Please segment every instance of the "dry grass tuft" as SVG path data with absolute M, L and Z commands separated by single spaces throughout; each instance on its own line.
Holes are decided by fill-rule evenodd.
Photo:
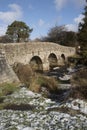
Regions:
M 43 76 L 43 75 L 39 73 L 33 72 L 30 66 L 28 65 L 24 65 L 20 63 L 17 64 L 17 65 L 13 67 L 14 69 L 14 70 L 18 76 L 21 82 L 22 83 L 32 91 L 38 93 L 42 92 L 43 93 L 47 93 L 45 92 L 52 93 L 50 92 L 55 93 L 56 93 L 58 89 L 57 90 L 58 84 L 58 83 L 53 77 L 49 77 Z
M 14 66 L 13 67 L 13 68 L 18 77 L 21 82 L 22 83 L 26 85 L 28 87 L 29 87 L 31 79 L 34 73 L 33 72 L 30 66 L 28 65 L 24 65 L 20 63 L 18 63 Z
M 56 92 L 58 86 L 58 82 L 53 78 L 51 77 L 47 77 L 42 75 L 38 75 L 35 77 L 33 77 L 30 85 L 29 89 L 35 92 L 41 92 L 43 86 L 47 91 L 52 92 Z

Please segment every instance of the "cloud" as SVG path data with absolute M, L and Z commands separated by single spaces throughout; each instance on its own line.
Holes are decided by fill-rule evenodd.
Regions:
M 20 6 L 16 4 L 9 4 L 8 7 L 10 8 L 9 11 L 4 12 L 0 11 L 0 36 L 5 34 L 8 24 L 9 24 L 15 20 L 19 20 L 22 16 L 22 10 Z M 2 25 L 2 23 L 3 23 L 3 24 Z
M 44 20 L 40 19 L 38 23 L 40 27 L 44 25 L 45 24 Z
M 75 17 L 74 22 L 78 24 L 81 22 L 82 24 L 83 22 L 83 18 L 86 17 L 82 14 L 80 14 L 76 19 Z
M 56 4 L 56 9 L 59 10 L 60 10 L 66 5 L 68 0 L 54 0 L 55 6 Z
M 74 18 L 73 22 L 75 23 L 71 24 L 67 24 L 66 27 L 68 31 L 73 31 L 77 32 L 78 31 L 78 27 L 79 23 L 83 23 L 83 19 L 85 16 L 81 14 L 77 17 L 75 18 Z
M 20 6 L 16 4 L 11 4 L 7 6 L 12 10 L 5 12 L 1 12 L 0 10 L 0 20 L 1 20 L 6 23 L 10 23 L 17 19 L 20 19 L 22 16 L 22 11 Z
M 72 5 L 73 6 L 77 8 L 80 8 L 86 5 L 86 1 L 84 0 L 54 0 L 55 6 L 58 11 L 59 11 L 64 8 L 67 4 L 71 3 Z
M 68 31 L 72 31 L 77 32 L 78 30 L 78 26 L 75 24 L 68 24 L 65 26 Z

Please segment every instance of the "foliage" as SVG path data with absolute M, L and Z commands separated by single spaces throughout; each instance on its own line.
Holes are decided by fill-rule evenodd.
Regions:
M 67 46 L 75 46 L 77 39 L 77 34 L 76 33 L 71 31 L 67 31 L 66 27 L 64 26 L 57 26 L 53 27 L 50 29 L 48 34 L 47 37 L 43 37 L 42 40 L 43 41 L 52 42 Z
M 64 45 L 69 46 L 75 47 L 77 43 L 77 33 L 72 31 L 66 31 L 65 36 L 66 34 L 65 39 L 63 42 Z
M 71 82 L 73 86 L 72 91 L 72 95 L 71 93 L 72 97 L 77 98 L 82 98 L 87 99 L 87 69 L 82 69 L 75 74 L 73 76 L 71 80 Z
M 65 38 L 61 36 L 65 35 L 64 34 L 65 30 L 65 26 L 55 26 L 53 27 L 49 30 L 48 35 L 47 37 L 43 37 L 42 40 L 45 41 L 51 42 L 60 43 L 60 37 Z M 63 39 L 62 38 L 62 40 L 63 40 Z
M 83 50 L 81 53 L 83 64 L 87 66 L 87 50 Z
M 33 30 L 28 27 L 30 26 L 27 26 L 24 22 L 20 21 L 15 21 L 10 25 L 8 26 L 7 31 L 6 33 L 13 42 L 27 41 L 28 41 L 28 39 L 30 35 L 30 34 L 32 31 Z
M 13 41 L 6 35 L 2 36 L 0 38 L 0 43 L 11 43 Z
M 80 44 L 83 49 L 87 50 L 87 2 L 86 0 L 86 5 L 84 9 L 84 14 L 83 12 L 84 16 L 83 21 L 82 23 L 79 23 L 79 27 L 78 30 L 79 28 L 78 36 L 78 40 Z
M 78 40 L 81 47 L 80 52 L 80 54 L 83 59 L 83 64 L 87 65 L 87 2 L 86 0 L 86 5 L 84 9 L 84 14 L 83 12 L 84 16 L 83 21 L 82 23 L 79 23 L 79 27 L 78 30 L 79 28 L 78 36 Z

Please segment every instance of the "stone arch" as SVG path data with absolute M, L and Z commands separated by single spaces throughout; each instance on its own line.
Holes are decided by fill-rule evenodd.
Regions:
M 30 60 L 29 65 L 30 63 L 31 68 L 35 71 L 42 72 L 43 70 L 43 64 L 41 58 L 38 56 L 33 56 Z
M 58 61 L 57 57 L 54 53 L 50 53 L 49 57 L 48 55 L 49 67 L 50 69 L 54 69 L 53 68 L 58 66 Z
M 65 54 L 62 53 L 61 56 L 62 59 L 65 60 Z
M 66 60 L 65 54 L 62 53 L 61 56 L 62 62 L 65 66 Z

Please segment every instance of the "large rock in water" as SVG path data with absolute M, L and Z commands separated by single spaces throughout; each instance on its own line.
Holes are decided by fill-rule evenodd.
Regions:
M 7 63 L 4 52 L 2 52 L 1 48 L 0 51 L 0 83 L 4 83 L 5 82 L 10 83 L 15 82 L 19 82 L 19 80 L 15 73 L 14 72 L 9 64 Z

